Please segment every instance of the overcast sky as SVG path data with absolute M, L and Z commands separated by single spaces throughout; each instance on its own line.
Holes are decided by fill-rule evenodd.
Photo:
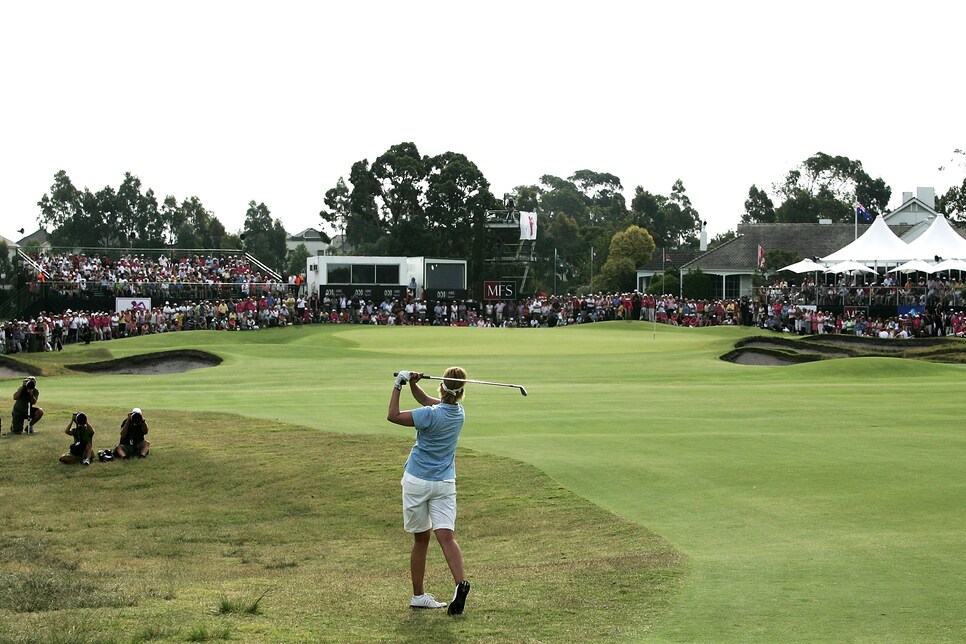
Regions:
M 751 184 L 770 189 L 787 171 L 818 151 L 860 160 L 871 177 L 882 177 L 893 190 L 892 207 L 917 186 L 934 186 L 939 194 L 963 180 L 964 166 L 950 163 L 955 148 L 966 148 L 963 29 L 966 4 L 958 2 L 745 2 L 569 2 L 425 2 L 421 1 L 325 2 L 79 2 L 69 1 L 6 3 L 0 28 L 3 91 L 0 95 L 0 235 L 15 240 L 37 228 L 38 201 L 50 188 L 55 173 L 63 168 L 78 188 L 118 187 L 128 170 L 161 198 L 197 196 L 231 231 L 241 230 L 248 201 L 264 202 L 290 233 L 317 226 L 324 193 L 360 159 L 372 161 L 394 144 L 412 140 L 424 156 L 457 151 L 478 165 L 497 196 L 549 174 L 565 177 L 582 168 L 618 175 L 630 200 L 636 186 L 665 195 L 678 177 L 713 235 L 736 227 Z

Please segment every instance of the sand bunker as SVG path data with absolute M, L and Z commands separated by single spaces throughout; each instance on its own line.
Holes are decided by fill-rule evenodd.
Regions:
M 839 358 L 885 356 L 927 360 L 941 362 L 962 363 L 966 354 L 966 344 L 959 338 L 884 339 L 839 335 L 793 336 L 756 336 L 743 339 L 735 344 L 735 349 L 720 358 L 741 365 L 783 366 L 818 360 Z
M 25 364 L 5 356 L 0 356 L 0 378 L 24 378 L 29 375 L 40 376 L 40 370 L 33 366 Z
M 125 358 L 81 364 L 65 365 L 68 369 L 95 374 L 154 375 L 181 373 L 195 369 L 216 366 L 222 362 L 221 358 L 213 354 L 197 350 L 179 350 L 131 356 Z

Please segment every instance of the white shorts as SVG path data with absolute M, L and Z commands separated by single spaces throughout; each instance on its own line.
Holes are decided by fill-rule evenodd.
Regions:
M 404 524 L 404 528 L 407 532 L 416 533 L 440 529 L 455 530 L 456 510 L 456 480 L 442 481 L 428 481 L 413 476 L 407 472 L 401 480 Z

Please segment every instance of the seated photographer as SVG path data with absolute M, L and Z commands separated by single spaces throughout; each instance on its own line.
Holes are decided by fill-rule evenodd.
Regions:
M 43 409 L 35 406 L 39 397 L 39 389 L 37 389 L 35 377 L 31 376 L 24 380 L 13 395 L 14 403 L 12 410 L 12 424 L 11 431 L 15 434 L 22 434 L 25 430 L 23 422 L 27 421 L 26 434 L 34 434 L 34 427 L 44 415 Z
M 143 417 L 141 409 L 136 407 L 127 416 L 121 425 L 120 441 L 113 451 L 118 458 L 128 458 L 136 456 L 142 459 L 148 455 L 151 443 L 145 438 L 149 428 Z
M 83 412 L 75 412 L 64 432 L 73 437 L 74 441 L 69 447 L 69 452 L 62 455 L 59 460 L 66 464 L 74 464 L 79 462 L 90 466 L 93 453 L 92 443 L 94 434 L 94 430 Z

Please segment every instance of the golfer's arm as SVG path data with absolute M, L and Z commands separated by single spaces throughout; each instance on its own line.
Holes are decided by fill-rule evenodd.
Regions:
M 423 406 L 430 406 L 438 404 L 441 402 L 439 399 L 429 396 L 416 382 L 410 381 L 410 389 L 412 394 L 418 403 Z
M 399 404 L 400 390 L 394 387 L 392 389 L 387 416 L 387 420 L 392 423 L 404 426 L 414 426 L 414 422 L 410 411 L 400 411 Z

